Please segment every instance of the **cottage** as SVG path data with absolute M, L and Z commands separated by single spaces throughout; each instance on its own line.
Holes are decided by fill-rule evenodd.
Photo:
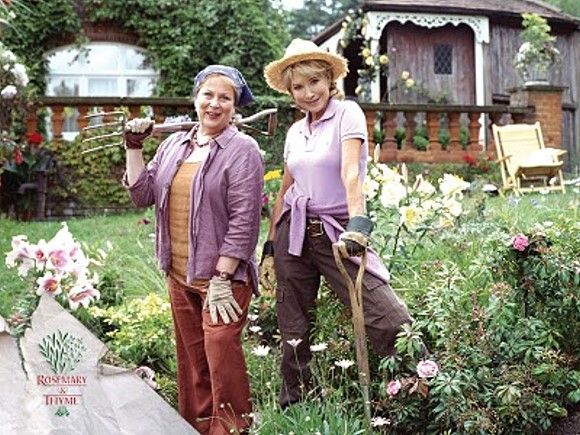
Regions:
M 559 11 L 555 6 L 536 0 L 391 0 L 367 0 L 362 4 L 369 21 L 366 34 L 373 52 L 387 53 L 391 61 L 388 78 L 376 77 L 371 86 L 372 101 L 386 100 L 392 103 L 425 103 L 424 96 L 403 92 L 395 85 L 405 70 L 432 96 L 436 96 L 448 104 L 488 106 L 498 104 L 508 104 L 513 90 L 524 84 L 512 64 L 520 43 L 521 13 L 533 12 L 546 18 L 552 29 L 552 34 L 557 37 L 557 47 L 562 54 L 562 63 L 550 72 L 548 79 L 551 87 L 562 87 L 561 146 L 569 151 L 571 161 L 577 160 L 580 147 L 580 121 L 577 109 L 580 83 L 580 21 Z M 355 40 L 342 51 L 351 63 L 350 73 L 342 83 L 347 96 L 354 96 L 359 77 L 357 70 L 364 66 L 360 53 L 362 40 Z M 315 42 L 334 52 L 341 51 L 341 23 L 337 22 L 315 38 Z

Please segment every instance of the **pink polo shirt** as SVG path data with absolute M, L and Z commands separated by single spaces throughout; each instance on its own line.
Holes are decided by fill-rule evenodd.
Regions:
M 368 152 L 366 119 L 362 110 L 354 101 L 340 101 L 332 97 L 322 117 L 308 128 L 309 116 L 293 124 L 287 134 L 284 152 L 285 161 L 294 180 L 284 197 L 283 213 L 290 210 L 291 216 L 289 254 L 300 256 L 306 228 L 306 217 L 319 217 L 323 223 L 326 232 L 332 242 L 336 242 L 340 233 L 345 230 L 336 219 L 349 219 L 346 192 L 341 176 L 342 144 L 347 139 L 357 138 L 362 140 L 359 167 L 360 179 L 364 182 Z M 374 275 L 386 281 L 390 278 L 388 272 L 376 254 L 371 251 L 369 256 L 367 270 Z M 360 258 L 351 258 L 352 262 L 359 263 Z
M 355 138 L 363 140 L 359 167 L 359 171 L 362 179 L 365 173 L 368 150 L 366 121 L 363 111 L 355 101 L 341 101 L 331 98 L 327 107 L 321 118 L 312 124 L 312 132 L 308 127 L 309 115 L 293 124 L 287 134 L 284 152 L 284 158 L 295 181 L 294 189 L 300 194 L 305 195 L 315 204 L 342 204 L 346 211 L 346 192 L 341 177 L 342 144 L 345 140 Z M 349 217 L 346 212 L 344 217 Z

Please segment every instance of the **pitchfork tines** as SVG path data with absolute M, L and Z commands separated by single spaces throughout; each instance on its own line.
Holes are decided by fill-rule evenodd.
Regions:
M 120 111 L 113 111 L 109 112 L 101 112 L 90 114 L 83 118 L 90 120 L 101 119 L 102 117 L 103 122 L 82 128 L 81 134 L 85 137 L 82 142 L 94 142 L 114 138 L 115 142 L 89 149 L 82 152 L 84 154 L 104 149 L 123 145 L 123 134 L 127 120 L 126 112 Z M 234 125 L 254 133 L 266 136 L 273 136 L 277 128 L 277 108 L 271 108 L 263 110 L 245 118 L 234 118 Z M 185 122 L 172 122 L 158 123 L 154 124 L 152 134 L 169 133 L 180 131 L 188 131 L 196 124 L 190 120 Z M 267 116 L 267 129 L 263 131 L 248 125 Z M 96 132 L 104 129 L 108 132 L 90 136 L 91 132 Z

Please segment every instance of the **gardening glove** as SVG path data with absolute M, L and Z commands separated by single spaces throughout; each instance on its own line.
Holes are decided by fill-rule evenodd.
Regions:
M 260 264 L 260 282 L 262 286 L 270 291 L 274 291 L 276 283 L 276 276 L 274 266 L 274 248 L 273 241 L 269 240 L 264 243 Z
M 124 137 L 126 149 L 142 149 L 144 140 L 150 135 L 153 129 L 154 121 L 149 118 L 136 118 L 129 121 L 125 124 Z
M 208 293 L 204 305 L 204 309 L 209 307 L 211 321 L 214 324 L 218 323 L 218 314 L 222 319 L 224 324 L 228 324 L 232 321 L 236 323 L 239 319 L 238 314 L 240 315 L 244 312 L 242 310 L 234 298 L 232 290 L 232 284 L 230 280 L 225 280 L 222 278 L 214 276 L 209 283 Z
M 374 226 L 373 222 L 367 217 L 363 215 L 357 215 L 350 218 L 345 231 L 339 237 L 339 241 L 344 242 L 340 244 L 340 252 L 343 258 L 357 256 L 361 256 L 367 248 L 369 244 L 369 238 Z

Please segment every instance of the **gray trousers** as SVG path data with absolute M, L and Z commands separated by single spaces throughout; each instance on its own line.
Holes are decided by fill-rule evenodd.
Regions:
M 311 373 L 308 366 L 312 357 L 309 338 L 314 320 L 314 309 L 321 278 L 323 275 L 333 291 L 342 303 L 350 307 L 348 289 L 336 265 L 332 251 L 332 244 L 319 221 L 309 218 L 301 256 L 295 256 L 288 253 L 290 213 L 286 213 L 278 224 L 275 243 L 275 267 L 277 282 L 276 296 L 277 318 L 281 333 L 283 350 L 281 368 L 283 383 L 278 402 L 283 407 L 300 399 L 311 378 Z M 412 322 L 406 306 L 398 298 L 387 283 L 366 272 L 363 281 L 363 304 L 366 332 L 375 352 L 382 356 L 394 354 L 394 342 L 402 324 Z M 359 267 L 345 260 L 345 267 L 354 280 Z M 288 345 L 289 340 L 301 340 L 297 346 Z

